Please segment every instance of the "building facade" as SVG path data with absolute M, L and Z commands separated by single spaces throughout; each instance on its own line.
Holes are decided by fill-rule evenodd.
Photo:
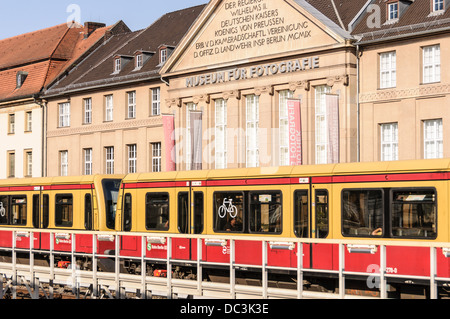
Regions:
M 450 111 L 448 107 L 450 100 L 450 78 L 447 71 L 450 66 L 445 58 L 450 52 L 450 13 L 447 9 L 450 4 L 447 0 L 419 0 L 415 1 L 372 1 L 372 8 L 352 33 L 359 39 L 355 44 L 359 47 L 360 67 L 361 161 L 380 161 L 441 158 L 450 157 L 450 143 L 446 140 L 450 133 Z
M 86 175 L 97 174 L 123 174 L 143 172 L 156 172 L 168 170 L 164 161 L 164 151 L 166 144 L 164 137 L 164 115 L 170 112 L 162 101 L 167 95 L 167 86 L 159 75 L 159 71 L 176 46 L 205 6 L 198 6 L 166 14 L 145 29 L 136 31 L 125 30 L 112 36 L 73 70 L 45 91 L 44 95 L 48 108 L 46 145 L 48 176 Z
M 306 1 L 278 1 L 260 0 L 257 4 L 239 1 L 216 1 L 212 0 L 162 70 L 162 77 L 170 81 L 168 105 L 175 114 L 176 124 L 177 170 L 234 168 L 243 167 L 267 167 L 292 165 L 290 140 L 293 136 L 290 118 L 292 114 L 287 104 L 298 102 L 301 132 L 300 160 L 294 164 L 321 164 L 356 161 L 357 134 L 357 81 L 357 66 L 356 47 L 352 44 L 353 38 L 346 28 L 342 28 L 323 13 Z M 201 118 L 201 132 L 195 125 L 194 115 Z
M 40 96 L 41 91 L 47 86 L 59 75 L 65 72 L 88 52 L 99 45 L 106 32 L 111 29 L 100 23 L 87 22 L 84 26 L 76 24 L 69 25 L 64 24 L 6 39 L 0 41 L 0 138 L 2 142 L 0 146 L 0 178 L 39 177 L 45 175 L 43 160 L 45 153 L 45 105 Z

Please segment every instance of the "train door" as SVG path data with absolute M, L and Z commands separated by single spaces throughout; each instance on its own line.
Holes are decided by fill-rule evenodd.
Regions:
M 325 239 L 329 237 L 330 232 L 329 197 L 331 192 L 329 184 L 317 184 L 311 186 L 311 207 L 310 212 L 311 232 L 310 237 L 317 239 Z M 315 243 L 311 245 L 310 255 L 311 268 L 320 269 L 333 269 L 334 245 L 330 244 Z
M 47 229 L 49 225 L 49 195 L 41 193 L 43 188 L 39 187 L 39 192 L 32 195 L 32 200 L 31 204 L 32 208 L 32 220 L 33 228 L 38 229 Z M 48 234 L 35 233 L 34 236 L 35 240 L 34 241 L 34 249 L 41 249 L 42 242 L 48 242 Z
M 200 189 L 193 187 L 193 183 L 189 183 L 190 187 L 177 188 L 177 224 L 179 233 L 184 234 L 201 234 L 203 231 L 204 220 L 203 216 L 204 206 L 204 192 Z M 173 253 L 175 258 L 189 260 L 196 259 L 197 246 L 197 242 L 195 239 L 187 238 L 182 238 L 174 240 L 174 248 Z

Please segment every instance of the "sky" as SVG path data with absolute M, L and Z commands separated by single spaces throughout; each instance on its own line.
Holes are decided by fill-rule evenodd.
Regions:
M 166 13 L 202 4 L 206 4 L 210 0 L 168 0 L 164 1 L 156 0 L 100 0 L 0 0 L 0 39 L 3 39 L 65 23 L 69 20 L 76 20 L 83 24 L 88 21 L 105 23 L 107 25 L 111 25 L 122 19 L 133 32 L 147 27 L 160 17 Z

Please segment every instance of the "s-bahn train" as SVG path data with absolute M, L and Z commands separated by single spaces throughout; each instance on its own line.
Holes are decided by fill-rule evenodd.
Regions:
M 399 279 L 389 278 L 391 290 L 407 293 L 413 290 L 407 276 L 425 277 L 430 275 L 430 248 L 420 243 L 429 242 L 448 243 L 450 239 L 449 203 L 450 159 L 427 160 L 261 168 L 189 171 L 119 175 L 18 179 L 0 181 L 0 248 L 12 248 L 12 228 L 59 230 L 52 244 L 49 233 L 33 233 L 33 248 L 43 252 L 40 261 L 46 264 L 49 260 L 45 253 L 52 246 L 57 251 L 70 252 L 73 245 L 77 253 L 89 252 L 92 248 L 92 232 L 105 233 L 117 232 L 121 234 L 120 256 L 125 257 L 121 265 L 123 271 L 159 276 L 164 273 L 168 244 L 152 242 L 151 238 L 163 238 L 168 234 L 191 234 L 232 236 L 236 238 L 234 250 L 236 264 L 246 265 L 235 275 L 239 283 L 256 284 L 261 276 L 262 242 L 246 240 L 255 237 L 264 237 L 267 243 L 290 238 L 312 238 L 320 240 L 313 243 L 303 243 L 303 269 L 339 270 L 339 246 L 320 239 L 351 240 L 357 239 L 370 244 L 379 240 L 396 242 L 407 241 L 412 244 L 405 247 L 386 246 L 386 273 L 399 275 Z M 267 266 L 275 267 L 269 276 L 270 284 L 286 287 L 295 284 L 297 261 L 296 245 L 280 247 L 274 245 L 267 249 Z M 189 260 L 195 266 L 198 250 L 197 239 L 178 236 L 171 241 L 171 258 L 185 263 L 174 268 L 174 278 L 195 278 L 195 267 L 189 268 Z M 206 239 L 202 244 L 202 261 L 212 264 L 201 272 L 205 280 L 227 280 L 228 268 L 220 268 L 220 263 L 228 263 L 230 256 L 229 240 L 225 245 L 207 245 Z M 380 264 L 380 252 L 376 250 L 369 254 L 345 252 L 345 270 L 371 274 L 370 266 Z M 306 287 L 332 291 L 338 287 L 337 277 L 312 272 L 304 277 Z M 450 260 L 446 248 L 437 248 L 436 276 L 450 278 Z M 116 248 L 115 241 L 98 238 L 97 254 L 112 254 Z M 17 233 L 16 248 L 29 248 L 31 239 Z M 365 281 L 354 280 L 346 286 L 361 290 L 370 290 Z M 77 235 L 75 246 L 64 232 L 86 231 L 86 235 Z M 156 261 L 147 263 L 147 270 L 140 269 L 140 258 L 145 251 L 145 257 Z M 88 258 L 79 258 L 77 266 L 87 269 L 92 266 Z M 106 257 L 99 264 L 100 270 L 111 271 Z M 9 252 L 0 252 L 0 261 L 7 262 L 11 257 Z M 440 286 L 440 293 L 447 293 L 447 282 Z M 132 233 L 147 234 L 147 242 Z M 62 254 L 57 260 L 65 261 Z

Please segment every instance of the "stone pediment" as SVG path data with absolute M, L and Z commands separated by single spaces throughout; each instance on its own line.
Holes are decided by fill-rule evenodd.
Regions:
M 164 75 L 182 73 L 259 61 L 281 55 L 299 54 L 303 51 L 309 51 L 344 43 L 347 37 L 345 32 L 303 0 L 212 0 L 204 10 L 160 72 Z

